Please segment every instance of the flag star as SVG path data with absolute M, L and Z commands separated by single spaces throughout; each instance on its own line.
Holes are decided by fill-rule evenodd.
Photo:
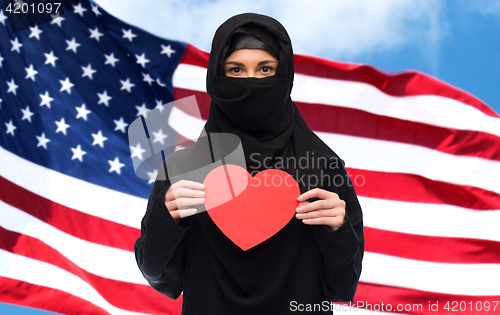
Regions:
M 25 78 L 25 79 L 29 79 L 28 78 L 33 80 L 34 82 L 35 80 L 35 75 L 39 72 L 37 71 L 33 68 L 33 64 L 31 64 L 29 68 L 25 68 L 25 69 L 27 73 L 26 77 Z
M 55 121 L 57 128 L 56 133 L 62 132 L 65 135 L 67 135 L 67 131 L 66 130 L 71 126 L 67 124 L 66 125 L 64 117 L 59 121 Z
M 144 52 L 141 56 L 137 55 L 135 55 L 137 59 L 137 63 L 142 65 L 143 68 L 145 68 L 146 63 L 150 62 L 151 61 L 145 58 L 145 54 Z
M 133 38 L 137 36 L 138 35 L 136 35 L 132 33 L 132 29 L 130 29 L 127 31 L 126 31 L 123 29 L 122 28 L 123 36 L 121 37 L 129 39 L 130 42 L 132 42 Z
M 143 160 L 143 153 L 147 151 L 143 149 L 142 148 L 140 144 L 141 143 L 136 143 L 138 144 L 134 147 L 135 146 L 130 146 L 131 154 L 131 158 L 136 157 L 137 157 L 141 160 Z
M 119 59 L 117 59 L 114 57 L 114 53 L 109 54 L 111 55 L 106 55 L 105 53 L 105 57 L 106 59 L 105 66 L 106 64 L 110 64 L 114 67 L 115 67 L 115 63 L 119 61 Z
M 5 27 L 5 21 L 7 18 L 4 14 L 2 9 L 1 11 L 0 9 L 0 23 L 2 23 Z
M 0 53 L 0 67 L 4 67 L 2 65 L 2 63 L 4 59 L 1 55 Z
M 90 33 L 91 33 L 90 38 L 94 38 L 98 41 L 99 41 L 101 36 L 104 36 L 104 34 L 103 34 L 98 31 L 98 27 L 97 27 L 93 30 L 89 29 Z
M 23 114 L 22 120 L 28 120 L 31 124 L 31 117 L 35 114 L 30 111 L 29 106 L 27 106 L 26 109 L 21 109 L 21 110 Z
M 86 67 L 81 67 L 84 72 L 82 76 L 83 77 L 89 77 L 92 81 L 93 77 L 93 73 L 96 73 L 97 71 L 93 69 L 92 68 L 90 62 L 89 65 Z
M 15 40 L 10 40 L 10 41 L 12 45 L 11 51 L 15 51 L 14 50 L 18 53 L 20 53 L 20 48 L 24 45 L 20 43 L 19 43 L 18 39 L 16 36 Z
M 84 105 L 83 103 L 81 107 L 75 107 L 78 113 L 76 117 L 77 119 L 79 118 L 83 118 L 86 122 L 87 120 L 87 115 L 91 113 L 92 112 L 88 110 L 87 111 L 85 103 Z
M 7 80 L 6 84 L 7 83 L 9 87 L 7 91 L 7 93 L 12 92 L 15 96 L 16 94 L 17 96 L 16 91 L 19 87 L 19 86 L 15 84 L 14 79 L 12 79 L 9 83 Z
M 153 81 L 154 83 L 154 78 L 153 80 L 149 74 L 142 73 L 143 77 L 143 81 L 147 82 L 151 87 L 152 83 Z
M 149 178 L 148 184 L 151 184 L 155 182 L 156 178 L 158 175 L 158 170 L 155 169 L 153 172 L 147 172 L 147 174 Z
M 37 147 L 43 146 L 42 147 L 45 149 L 47 149 L 47 143 L 51 140 L 46 138 L 44 133 L 42 133 L 41 136 L 36 136 L 36 137 L 38 141 Z
M 171 45 L 166 46 L 162 45 L 161 44 L 162 50 L 160 54 L 165 54 L 170 58 L 172 54 L 176 52 L 176 51 L 171 49 Z
M 64 19 L 65 21 L 65 18 L 61 16 L 59 16 L 55 18 L 51 21 L 51 24 L 57 24 L 60 28 L 61 26 L 61 24 Z
M 147 119 L 147 114 L 149 111 L 149 109 L 147 108 L 145 103 L 143 103 L 142 106 L 135 106 L 138 111 L 137 116 L 143 115 L 145 119 L 146 117 Z
M 78 3 L 78 5 L 74 6 L 74 12 L 75 14 L 79 14 L 82 18 L 83 16 L 85 11 L 86 11 L 88 10 L 83 7 L 82 7 L 81 3 Z
M 97 16 L 101 15 L 102 13 L 98 10 L 98 6 L 93 6 L 95 5 L 91 4 L 92 8 L 92 10 L 96 15 Z
M 68 45 L 69 46 L 65 49 L 67 50 L 71 50 L 75 53 L 77 53 L 77 47 L 81 46 L 80 44 L 76 42 L 75 37 L 72 37 L 74 38 L 70 41 L 66 40 L 66 42 Z
M 51 51 L 50 54 L 46 54 L 44 53 L 45 56 L 47 60 L 46 60 L 45 64 L 49 64 L 50 63 L 54 68 L 55 66 L 55 61 L 59 59 L 59 58 L 54 55 L 53 51 Z
M 125 166 L 125 164 L 120 163 L 118 157 L 116 157 L 115 160 L 111 161 L 112 160 L 108 160 L 108 162 L 110 165 L 111 166 L 109 170 L 110 173 L 114 171 L 119 174 L 121 174 L 121 168 Z
M 164 139 L 168 137 L 167 135 L 163 134 L 163 132 L 161 128 L 160 127 L 159 131 L 153 133 L 154 138 L 153 143 L 158 142 L 160 142 L 163 146 L 164 142 Z
M 46 92 L 43 96 L 42 94 L 38 95 L 42 98 L 42 101 L 40 105 L 41 106 L 46 105 L 49 109 L 51 106 L 50 102 L 54 100 L 54 99 L 50 97 L 48 91 L 46 91 Z
M 107 138 L 103 136 L 101 130 L 99 130 L 97 134 L 91 134 L 94 139 L 93 143 L 92 144 L 93 146 L 97 144 L 102 148 L 104 148 L 104 141 L 108 140 L 107 139 Z
M 162 115 L 164 109 L 165 109 L 163 105 L 161 100 L 156 100 L 155 98 L 156 105 L 155 109 L 158 109 Z
M 69 95 L 70 93 L 71 95 L 71 89 L 74 85 L 69 81 L 69 77 L 67 77 L 66 80 L 60 80 L 60 82 L 62 85 L 60 92 L 67 91 Z
M 10 134 L 9 133 L 13 136 L 14 136 L 14 132 L 17 127 L 13 125 L 12 119 L 11 121 L 10 119 L 9 123 L 5 123 L 5 124 L 7 128 L 6 134 Z
M 97 93 L 99 100 L 98 104 L 105 104 L 108 108 L 109 104 L 109 100 L 113 99 L 111 98 L 113 97 L 108 96 L 107 91 L 106 89 L 101 95 L 101 93 Z
M 121 116 L 120 120 L 114 120 L 114 122 L 116 125 L 116 126 L 114 130 L 115 131 L 119 130 L 123 132 L 124 133 L 126 132 L 125 129 L 129 124 L 124 122 L 123 116 L 122 118 Z
M 81 149 L 81 145 L 79 145 L 75 148 L 70 148 L 73 153 L 71 160 L 77 159 L 81 162 L 83 162 L 83 155 L 84 155 L 87 153 Z
M 124 89 L 128 91 L 130 94 L 131 92 L 131 88 L 136 85 L 131 83 L 129 78 L 128 77 L 126 81 L 119 80 L 121 81 L 119 82 L 123 85 L 122 86 L 120 90 L 124 90 Z
M 29 37 L 29 38 L 34 37 L 36 37 L 38 41 L 39 39 L 40 41 L 40 36 L 39 36 L 42 32 L 38 27 L 38 25 L 35 25 L 35 27 L 30 28 L 31 32 L 30 36 Z

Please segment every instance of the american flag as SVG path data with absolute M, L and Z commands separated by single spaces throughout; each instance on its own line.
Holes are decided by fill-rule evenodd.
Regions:
M 127 141 L 127 127 L 139 116 L 169 101 L 195 95 L 200 108 L 201 118 L 174 108 L 169 121 L 178 123 L 159 137 L 173 145 L 198 136 L 208 115 L 209 99 L 204 87 L 208 54 L 190 45 L 157 38 L 110 16 L 93 2 L 81 1 L 74 9 L 51 22 L 13 34 L 4 15 L 0 12 L 0 212 L 0 301 L 45 309 L 67 314 L 180 314 L 180 300 L 170 300 L 147 286 L 135 263 L 133 248 L 152 182 L 140 179 L 134 174 L 131 156 L 139 159 L 142 149 Z M 311 129 L 344 159 L 364 212 L 366 250 L 361 278 L 353 305 L 359 309 L 337 306 L 335 313 L 384 311 L 402 314 L 446 314 L 455 310 L 465 314 L 500 313 L 500 231 L 497 227 L 500 220 L 500 116 L 479 100 L 465 92 L 418 72 L 388 75 L 366 65 L 346 64 L 296 54 L 296 73 L 292 97 Z

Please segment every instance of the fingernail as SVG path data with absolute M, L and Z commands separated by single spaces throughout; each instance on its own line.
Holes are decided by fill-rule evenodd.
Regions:
M 205 188 L 205 185 L 200 183 L 201 184 L 199 184 L 201 188 Z
M 199 203 L 200 202 L 204 202 L 205 200 L 205 198 L 198 198 Z
M 197 209 L 190 209 L 191 211 L 190 212 L 191 214 L 195 214 L 197 211 Z
M 300 201 L 303 199 L 303 196 L 301 195 L 296 199 Z
M 203 197 L 205 194 L 205 192 L 203 191 L 199 191 L 198 193 L 200 197 Z
M 302 207 L 297 207 L 296 210 L 298 212 L 302 211 Z

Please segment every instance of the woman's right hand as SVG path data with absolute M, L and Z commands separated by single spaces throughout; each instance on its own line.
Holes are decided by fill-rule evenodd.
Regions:
M 197 182 L 186 180 L 181 180 L 170 186 L 165 195 L 165 204 L 175 222 L 179 223 L 182 218 L 195 214 L 198 211 L 194 208 L 189 208 L 189 206 L 203 204 L 205 201 L 204 197 L 206 193 L 202 190 L 206 187 L 202 184 Z

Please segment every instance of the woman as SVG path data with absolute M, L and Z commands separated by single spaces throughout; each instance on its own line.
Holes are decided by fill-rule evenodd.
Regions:
M 205 130 L 206 134 L 228 133 L 238 136 L 243 148 L 247 170 L 253 175 L 267 168 L 277 168 L 286 171 L 296 179 L 301 191 L 295 217 L 274 236 L 247 251 L 243 251 L 229 240 L 217 227 L 206 212 L 194 215 L 204 202 L 203 177 L 173 182 L 174 173 L 181 174 L 210 165 L 235 148 L 231 145 L 218 151 L 212 150 L 210 142 L 199 140 L 195 146 L 175 153 L 167 159 L 168 175 L 166 179 L 156 181 L 150 197 L 147 211 L 142 223 L 142 234 L 136 243 L 136 256 L 139 267 L 150 284 L 160 292 L 175 299 L 183 292 L 183 314 L 286 314 L 301 310 L 306 314 L 331 314 L 329 301 L 349 301 L 353 299 L 360 274 L 364 245 L 361 210 L 356 195 L 341 161 L 308 127 L 290 97 L 294 76 L 293 52 L 287 32 L 279 22 L 269 17 L 256 14 L 241 14 L 231 18 L 221 25 L 214 36 L 207 71 L 207 91 L 212 100 Z M 309 163 L 295 163 L 301 159 Z

